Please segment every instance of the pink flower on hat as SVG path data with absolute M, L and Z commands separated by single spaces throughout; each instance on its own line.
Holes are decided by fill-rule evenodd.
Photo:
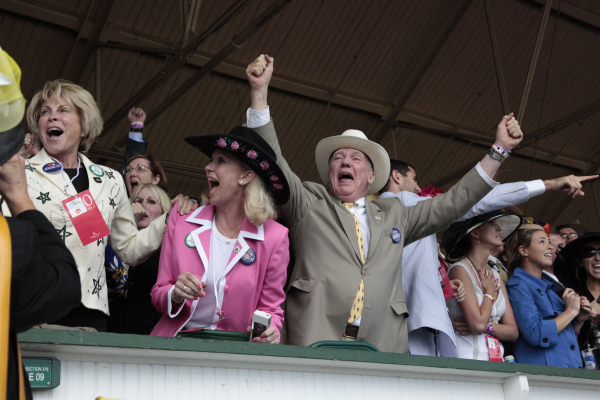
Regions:
M 221 138 L 217 141 L 217 145 L 222 148 L 225 148 L 227 144 L 225 140 Z
M 273 175 L 269 178 L 273 181 L 277 181 L 280 179 L 275 175 Z
M 253 150 L 250 150 L 247 154 L 248 157 L 252 159 L 257 159 L 255 158 L 259 155 Z
M 260 163 L 261 168 L 265 170 L 269 168 L 269 164 L 265 161 L 264 161 Z
M 234 141 L 233 143 L 232 141 L 231 148 L 233 150 L 237 150 L 239 148 L 239 144 L 238 143 Z
M 284 189 L 282 188 L 284 187 L 279 184 L 274 184 L 273 187 L 278 190 Z

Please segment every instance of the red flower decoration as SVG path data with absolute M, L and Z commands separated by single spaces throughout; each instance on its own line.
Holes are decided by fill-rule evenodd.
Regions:
M 273 181 L 277 181 L 280 179 L 275 175 L 273 175 L 269 178 Z
M 284 189 L 282 188 L 284 187 L 279 184 L 274 184 L 273 187 L 278 190 Z
M 225 148 L 227 144 L 225 140 L 221 138 L 217 141 L 217 145 L 222 148 Z
M 239 144 L 238 143 L 234 141 L 233 143 L 232 141 L 231 148 L 233 150 L 237 150 L 239 148 Z
M 247 156 L 252 159 L 256 159 L 257 155 L 257 154 L 254 150 L 250 150 L 249 152 L 248 150 Z
M 265 161 L 264 161 L 260 163 L 261 168 L 265 170 L 269 168 L 269 164 Z
M 435 186 L 431 185 L 421 189 L 419 196 L 424 197 L 434 197 L 438 195 L 443 193 L 443 189 L 436 188 Z

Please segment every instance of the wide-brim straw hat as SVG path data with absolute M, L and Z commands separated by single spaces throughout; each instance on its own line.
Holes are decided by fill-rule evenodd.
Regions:
M 341 148 L 350 148 L 358 150 L 366 154 L 372 163 L 375 174 L 375 179 L 368 189 L 367 195 L 375 193 L 382 189 L 388 181 L 390 170 L 390 161 L 388 153 L 382 146 L 375 142 L 369 140 L 364 133 L 358 130 L 347 130 L 340 135 L 329 137 L 321 140 L 317 145 L 315 155 L 318 171 L 322 180 L 326 186 L 329 186 L 329 161 L 332 153 Z
M 185 137 L 185 141 L 201 151 L 210 158 L 215 149 L 221 149 L 230 153 L 254 171 L 263 182 L 277 204 L 282 205 L 288 202 L 290 195 L 290 190 L 288 182 L 283 172 L 276 163 L 277 159 L 275 152 L 268 143 L 253 130 L 247 127 L 241 126 L 236 126 L 228 134 L 213 134 L 201 136 Z
M 446 257 L 448 261 L 455 262 L 461 259 L 464 255 L 456 249 L 457 245 L 468 236 L 469 233 L 478 228 L 484 224 L 493 220 L 497 221 L 501 228 L 500 237 L 503 242 L 518 229 L 522 222 L 522 217 L 509 211 L 498 210 L 476 216 L 466 220 L 453 223 L 446 231 L 443 235 L 442 241 L 447 255 Z

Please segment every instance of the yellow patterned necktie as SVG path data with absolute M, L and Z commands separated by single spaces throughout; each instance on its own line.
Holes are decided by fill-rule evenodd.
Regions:
M 364 303 L 364 280 L 361 280 L 360 285 L 355 297 L 350 314 L 349 313 L 348 323 L 352 323 L 361 317 Z M 362 263 L 365 264 L 365 259 L 363 239 L 362 229 L 357 217 L 354 213 L 350 212 L 350 207 L 358 207 L 358 203 L 348 202 L 344 202 L 343 205 L 350 213 L 353 217 L 355 221 L 356 234 L 357 234 L 360 253 Z

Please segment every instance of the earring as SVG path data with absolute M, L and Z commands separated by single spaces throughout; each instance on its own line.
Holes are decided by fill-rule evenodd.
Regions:
M 243 184 L 243 180 L 240 180 L 239 183 L 241 186 Z
M 529 255 L 527 254 L 523 255 L 526 257 Z
M 84 135 L 83 134 L 80 135 L 83 139 Z
M 477 243 L 480 244 L 480 240 L 478 239 Z

